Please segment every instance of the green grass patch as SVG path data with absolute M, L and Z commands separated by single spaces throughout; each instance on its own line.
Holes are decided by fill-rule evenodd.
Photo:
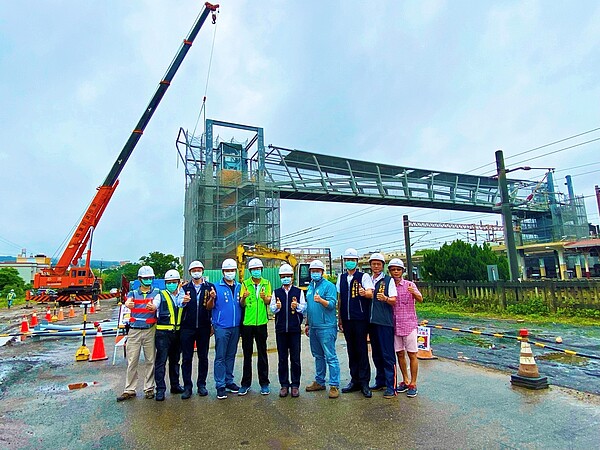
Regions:
M 567 315 L 560 311 L 556 313 L 534 313 L 526 314 L 507 311 L 474 311 L 465 305 L 447 303 L 443 304 L 436 303 L 432 303 L 426 302 L 417 304 L 417 312 L 420 319 L 429 319 L 474 318 L 496 319 L 505 320 L 523 320 L 532 323 L 546 324 L 553 323 L 557 323 L 571 325 L 596 326 L 600 326 L 600 318 L 586 317 Z

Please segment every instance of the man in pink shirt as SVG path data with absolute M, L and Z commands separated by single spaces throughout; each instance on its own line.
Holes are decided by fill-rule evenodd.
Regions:
M 398 386 L 397 392 L 406 392 L 408 397 L 415 397 L 418 391 L 416 386 L 418 371 L 418 363 L 417 354 L 418 350 L 417 339 L 417 330 L 418 324 L 415 306 L 415 301 L 423 302 L 423 297 L 417 287 L 413 282 L 403 279 L 405 268 L 403 261 L 397 258 L 393 258 L 388 265 L 388 269 L 396 284 L 397 298 L 394 308 L 395 328 L 395 349 L 403 380 Z M 406 361 L 406 353 L 408 353 L 410 364 L 410 380 L 408 373 Z

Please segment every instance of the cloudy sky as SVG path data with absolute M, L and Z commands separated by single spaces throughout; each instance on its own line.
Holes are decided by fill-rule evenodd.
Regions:
M 428 169 L 487 174 L 493 172 L 494 150 L 503 148 L 509 168 L 513 164 L 555 168 L 558 188 L 564 190 L 564 175 L 572 174 L 576 193 L 586 196 L 589 221 L 599 223 L 593 185 L 600 184 L 600 141 L 584 143 L 600 137 L 600 129 L 512 159 L 512 155 L 600 127 L 600 4 L 595 1 L 357 1 L 223 0 L 216 29 L 207 21 L 125 169 L 94 237 L 94 259 L 135 260 L 153 250 L 180 255 L 183 251 L 183 210 L 184 176 L 174 145 L 179 128 L 195 129 L 206 84 L 213 36 L 214 50 L 207 93 L 206 117 L 264 127 L 266 143 L 334 155 Z M 0 255 L 15 255 L 24 247 L 28 253 L 55 254 L 76 224 L 111 167 L 203 4 L 196 0 L 21 1 L 5 3 L 0 11 L 0 168 Z M 324 223 L 302 243 L 288 237 L 283 243 L 330 246 L 336 255 L 350 244 L 365 251 L 395 246 L 389 243 L 401 239 L 401 216 L 407 213 L 413 220 L 495 223 L 497 216 L 389 207 L 385 208 L 282 201 L 282 236 Z M 440 234 L 422 230 L 412 238 L 429 247 L 460 236 L 451 231 Z M 544 173 L 531 171 L 522 176 L 535 179 Z M 296 207 L 308 211 L 299 220 Z

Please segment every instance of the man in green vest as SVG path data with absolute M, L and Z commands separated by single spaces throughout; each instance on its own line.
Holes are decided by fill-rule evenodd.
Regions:
M 9 293 L 7 295 L 7 305 L 9 310 L 12 306 L 13 302 L 16 297 L 16 292 L 15 294 L 14 289 L 11 289 Z
M 254 258 L 249 261 L 248 268 L 251 275 L 248 279 L 244 280 L 241 288 L 240 303 L 244 311 L 243 325 L 241 329 L 242 346 L 244 359 L 243 366 L 243 374 L 238 395 L 242 396 L 247 394 L 252 383 L 252 356 L 255 340 L 257 351 L 257 368 L 261 395 L 268 395 L 270 391 L 270 383 L 268 375 L 267 336 L 267 326 L 268 320 L 267 309 L 271 299 L 272 289 L 269 281 L 262 277 L 263 263 L 259 258 Z

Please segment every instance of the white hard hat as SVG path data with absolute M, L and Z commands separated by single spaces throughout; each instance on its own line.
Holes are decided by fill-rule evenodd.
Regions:
M 369 262 L 376 260 L 383 262 L 385 265 L 385 259 L 383 255 L 381 253 L 377 252 L 371 255 L 369 259 Z
M 352 248 L 348 248 L 344 253 L 344 259 L 358 259 L 358 253 L 356 249 Z
M 279 269 L 279 275 L 284 275 L 289 274 L 293 275 L 293 269 L 291 265 L 287 264 L 283 264 Z
M 204 267 L 202 263 L 199 261 L 195 260 L 191 262 L 188 268 L 188 271 L 190 271 L 195 268 L 199 268 L 204 269 Z
M 237 269 L 237 264 L 235 260 L 230 258 L 226 259 L 225 259 L 222 264 L 222 270 L 226 270 Z
M 142 266 L 138 271 L 138 277 L 155 277 L 154 271 L 153 271 L 152 267 L 148 266 Z
M 248 269 L 252 269 L 263 268 L 263 264 L 261 260 L 257 258 L 254 258 L 250 260 L 248 265 Z
M 388 267 L 393 267 L 391 266 L 405 268 L 404 264 L 402 260 L 398 258 L 394 258 L 388 263 Z
M 165 281 L 170 280 L 179 280 L 181 279 L 180 275 L 178 271 L 174 269 L 170 269 L 165 273 L 164 278 Z
M 314 260 L 310 263 L 309 267 L 309 271 L 311 269 L 318 269 L 325 270 L 323 262 L 319 260 Z

